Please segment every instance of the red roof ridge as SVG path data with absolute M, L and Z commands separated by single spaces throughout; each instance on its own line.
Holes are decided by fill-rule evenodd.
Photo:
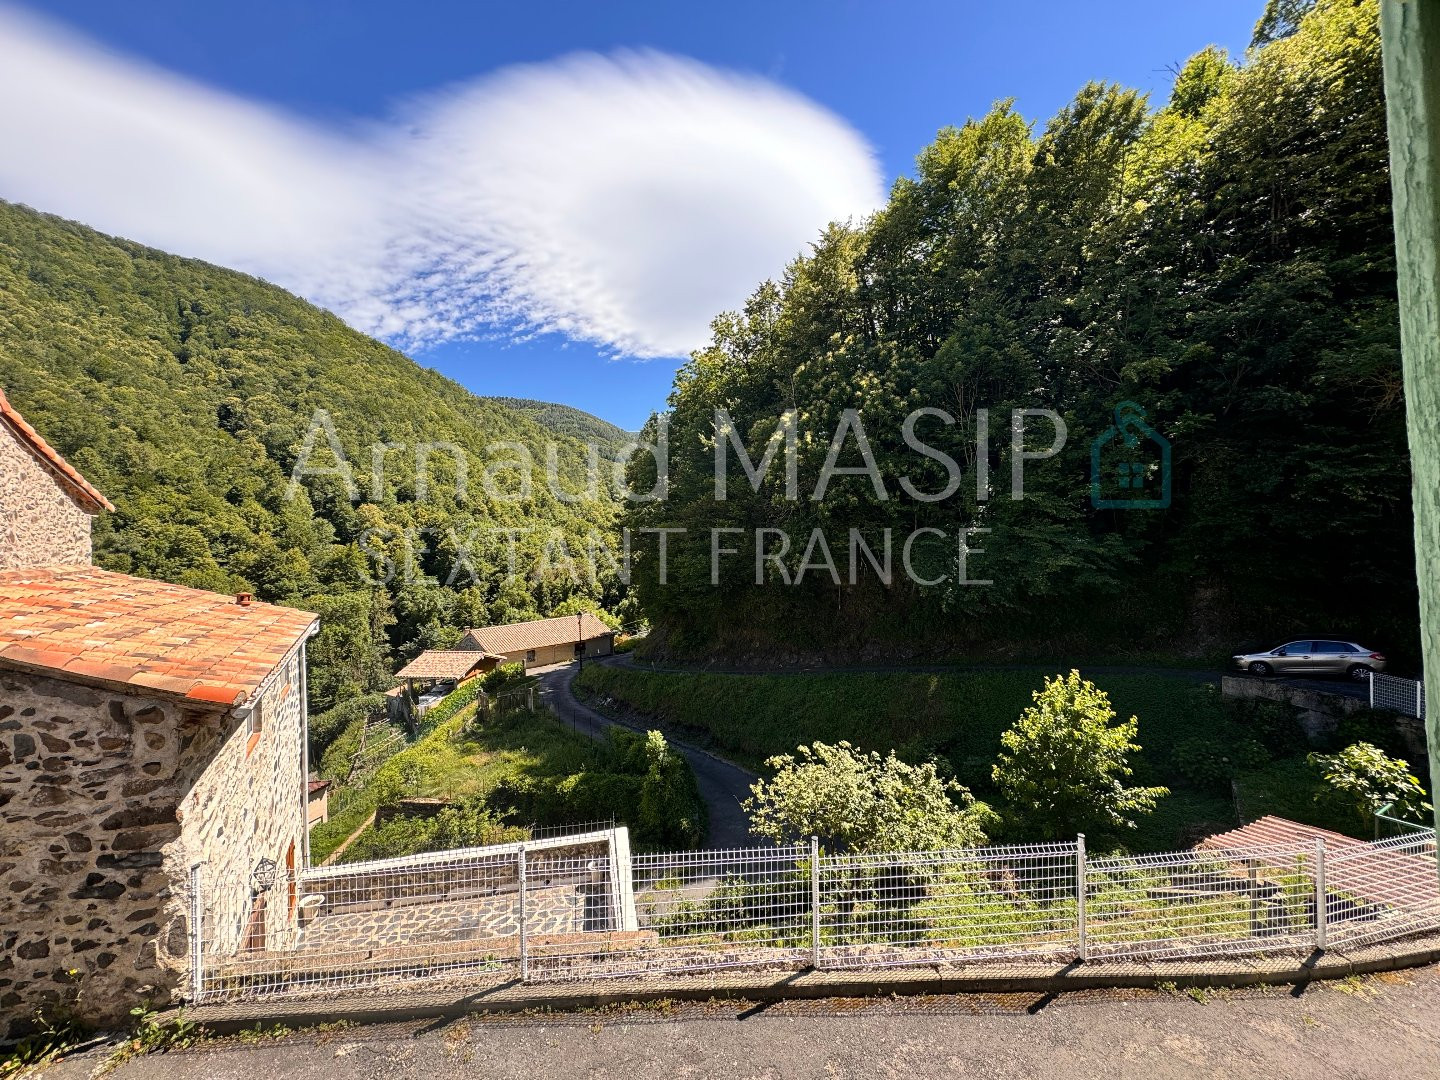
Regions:
M 92 515 L 115 510 L 114 506 L 50 445 L 43 438 L 10 403 L 4 392 L 0 388 L 0 420 L 6 422 L 24 444 L 52 471 L 74 501 Z

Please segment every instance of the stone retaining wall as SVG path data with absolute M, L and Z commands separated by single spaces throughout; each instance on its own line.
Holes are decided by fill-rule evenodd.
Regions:
M 1221 677 L 1222 695 L 1227 698 L 1246 700 L 1268 700 L 1280 702 L 1296 708 L 1299 721 L 1311 742 L 1320 742 L 1334 733 L 1341 717 L 1369 710 L 1368 700 L 1349 696 L 1338 692 L 1333 693 L 1298 687 L 1274 680 L 1247 676 L 1229 675 Z M 1426 739 L 1423 721 L 1397 713 L 1393 715 L 1396 728 L 1410 752 L 1420 757 L 1426 755 Z

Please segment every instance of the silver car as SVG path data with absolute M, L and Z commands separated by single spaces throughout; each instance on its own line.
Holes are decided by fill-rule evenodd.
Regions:
M 1329 639 L 1303 639 L 1289 642 L 1267 652 L 1237 655 L 1232 658 L 1235 666 L 1254 675 L 1267 676 L 1274 674 L 1302 677 L 1322 675 L 1341 675 L 1360 682 L 1368 679 L 1372 672 L 1384 671 L 1387 659 L 1379 653 L 1356 643 Z

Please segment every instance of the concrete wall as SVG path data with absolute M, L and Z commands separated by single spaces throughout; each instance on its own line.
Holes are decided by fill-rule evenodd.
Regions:
M 18 438 L 8 424 L 0 423 L 0 570 L 59 564 L 87 564 L 91 562 L 91 517 L 74 502 L 51 473 Z
M 1295 707 L 1298 711 L 1297 716 L 1308 738 L 1313 742 L 1321 741 L 1335 732 L 1341 717 L 1370 709 L 1368 700 L 1339 693 L 1332 693 L 1296 687 L 1277 681 L 1246 676 L 1223 676 L 1221 683 L 1222 695 L 1226 698 L 1276 701 Z M 1393 716 L 1396 727 L 1410 753 L 1423 757 L 1427 751 L 1423 721 L 1397 713 Z
M 236 715 L 195 710 L 164 699 L 93 689 L 38 675 L 0 671 L 0 1039 L 26 1034 L 37 1008 L 60 1006 L 97 1025 L 121 1020 L 144 998 L 161 1003 L 187 988 L 190 946 L 190 867 L 206 863 L 206 924 L 238 948 L 251 908 L 250 873 L 262 855 L 279 863 L 282 884 L 268 905 L 264 944 L 282 942 L 295 924 L 282 874 L 290 844 L 303 861 L 305 822 L 304 723 L 301 650 L 295 650 L 263 695 L 266 723 L 252 749 L 244 720 Z

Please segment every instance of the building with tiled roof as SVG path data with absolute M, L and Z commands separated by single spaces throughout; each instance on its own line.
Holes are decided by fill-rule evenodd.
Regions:
M 162 1001 L 189 985 L 193 941 L 192 884 L 203 883 L 195 899 L 212 948 L 260 948 L 288 938 L 298 926 L 295 891 L 284 888 L 282 867 L 303 867 L 307 860 L 307 821 L 316 811 L 308 785 L 305 649 L 319 622 L 312 613 L 96 569 L 91 562 L 90 522 L 111 505 L 38 434 L 0 393 L 0 930 L 4 930 L 4 994 L 0 996 L 0 1040 L 21 1032 L 38 1009 L 73 985 L 83 986 L 80 1019 L 101 1024 L 122 1020 L 140 1000 Z
M 397 679 L 415 682 L 463 681 L 475 675 L 491 669 L 505 658 L 482 650 L 472 649 L 426 650 L 396 673 Z
M 114 507 L 70 465 L 23 418 L 0 389 L 0 570 L 28 566 L 91 562 L 91 523 L 95 516 Z
M 83 566 L 61 566 L 0 571 L 0 668 L 61 674 L 90 685 L 137 689 L 190 702 L 238 706 L 254 698 L 289 653 L 318 627 L 317 617 L 310 613 Z
M 614 631 L 593 614 L 584 613 L 518 623 L 469 629 L 461 640 L 459 648 L 480 650 L 503 657 L 506 662 L 520 662 L 532 667 L 572 661 L 582 656 L 586 658 L 609 655 L 613 650 Z

